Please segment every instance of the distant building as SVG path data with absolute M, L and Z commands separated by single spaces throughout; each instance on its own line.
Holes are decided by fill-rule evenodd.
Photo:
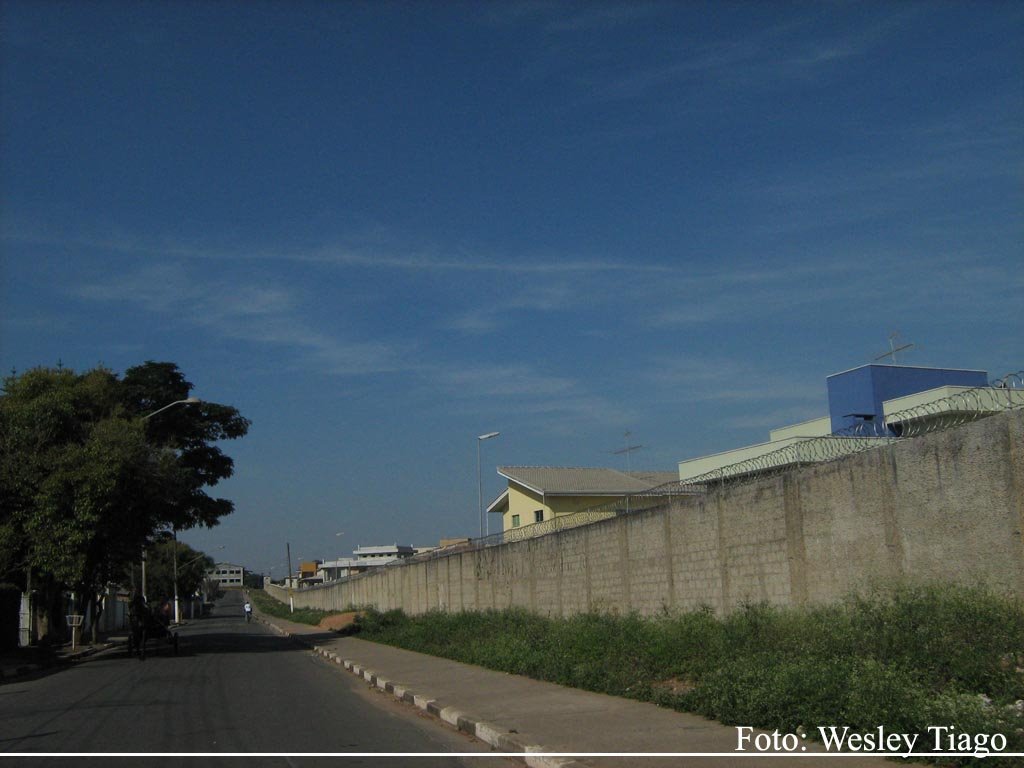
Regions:
M 412 556 L 416 553 L 416 549 L 409 545 L 404 545 L 392 544 L 393 545 L 358 546 L 353 553 L 357 561 L 388 562 L 398 559 Z
M 357 561 L 353 558 L 339 558 L 335 560 L 329 560 L 323 561 L 320 565 L 319 571 L 322 575 L 323 581 L 333 581 L 357 573 Z
M 322 583 L 324 580 L 320 570 L 322 561 L 318 560 L 304 561 L 300 562 L 297 573 L 297 581 L 300 586 L 307 586 L 318 583 Z
M 502 514 L 502 530 L 506 531 L 572 514 L 613 502 L 618 499 L 678 480 L 676 472 L 645 471 L 623 472 L 614 469 L 517 466 L 498 467 L 498 474 L 508 480 L 508 487 L 487 507 L 487 513 Z
M 317 571 L 321 581 L 332 581 L 388 564 L 417 554 L 418 549 L 409 545 L 393 545 L 359 546 L 353 553 L 354 557 L 348 558 L 340 558 L 336 560 L 320 562 Z
M 244 581 L 244 569 L 241 565 L 226 563 L 217 563 L 214 568 L 207 572 L 207 578 L 218 582 L 221 588 L 242 588 Z
M 439 544 L 434 546 L 418 546 L 414 547 L 415 553 L 417 555 L 433 552 L 437 552 L 441 550 L 451 550 L 460 547 L 468 546 L 472 539 L 465 537 L 456 537 L 454 538 L 444 538 L 440 539 Z
M 470 543 L 471 539 L 467 537 L 458 537 L 454 538 L 444 538 L 440 540 L 439 545 L 436 549 L 446 549 L 464 546 Z

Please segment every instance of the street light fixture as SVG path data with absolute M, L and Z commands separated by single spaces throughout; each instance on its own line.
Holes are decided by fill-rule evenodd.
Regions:
M 185 399 L 172 402 L 145 416 L 141 419 L 146 420 L 174 406 L 181 404 L 193 404 L 202 403 L 201 399 L 193 396 Z
M 486 440 L 499 436 L 501 432 L 490 432 L 477 437 L 478 442 L 477 444 L 478 452 L 477 450 L 478 497 L 478 502 L 480 518 L 480 537 L 483 538 L 485 534 L 485 518 L 486 516 L 483 505 L 482 486 L 481 463 L 481 443 Z M 489 534 L 489 525 L 486 526 Z

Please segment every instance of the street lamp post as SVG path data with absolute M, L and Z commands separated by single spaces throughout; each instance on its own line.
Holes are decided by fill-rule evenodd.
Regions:
M 480 518 L 480 537 L 483 538 L 485 534 L 485 522 L 486 514 L 483 506 L 482 485 L 481 462 L 481 443 L 486 440 L 499 436 L 501 432 L 490 432 L 477 437 L 478 442 L 477 461 L 478 487 L 478 503 Z M 489 533 L 489 524 L 487 527 Z
M 177 405 L 186 404 L 196 404 L 202 402 L 198 397 L 191 396 L 184 399 L 172 402 L 142 417 L 141 420 L 145 421 L 166 410 Z M 175 623 L 178 623 L 179 617 L 177 587 L 177 564 L 176 560 L 177 552 L 177 548 L 176 527 L 174 533 L 174 581 L 175 595 L 174 599 L 175 611 Z M 141 560 L 141 592 L 143 600 L 146 601 L 146 596 L 145 545 L 143 545 Z

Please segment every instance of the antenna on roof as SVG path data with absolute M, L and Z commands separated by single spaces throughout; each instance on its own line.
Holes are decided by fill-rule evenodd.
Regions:
M 630 460 L 630 454 L 636 450 L 642 449 L 645 446 L 639 445 L 629 445 L 629 438 L 632 434 L 629 430 L 624 433 L 625 447 L 622 449 L 612 452 L 613 455 L 619 455 L 626 454 L 627 472 L 631 471 Z
M 892 364 L 897 364 L 896 353 L 913 348 L 915 345 L 911 343 L 896 347 L 895 342 L 899 335 L 899 331 L 893 331 L 889 336 L 890 351 L 873 359 L 876 361 L 880 361 L 888 357 L 892 359 Z

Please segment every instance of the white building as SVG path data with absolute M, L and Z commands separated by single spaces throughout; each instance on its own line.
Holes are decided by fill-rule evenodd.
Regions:
M 217 581 L 222 588 L 241 588 L 244 583 L 244 569 L 241 565 L 226 563 L 217 563 L 212 570 L 207 572 L 207 578 Z
M 358 546 L 353 553 L 354 557 L 322 562 L 318 567 L 318 574 L 322 574 L 323 581 L 331 581 L 379 567 L 417 554 L 417 548 L 407 545 L 392 544 L 375 546 Z
M 409 545 L 391 544 L 393 545 L 365 546 L 358 546 L 353 553 L 358 562 L 369 565 L 380 564 L 415 555 L 417 550 Z

